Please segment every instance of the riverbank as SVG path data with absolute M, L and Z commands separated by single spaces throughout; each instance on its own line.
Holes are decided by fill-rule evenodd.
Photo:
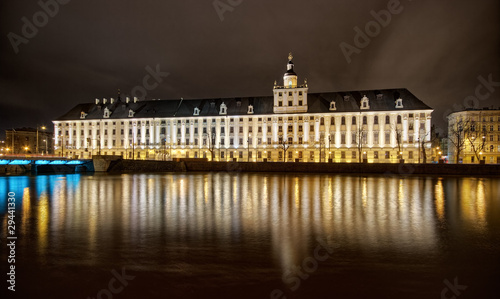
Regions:
M 375 163 L 371 164 L 365 163 L 305 163 L 283 162 L 218 162 L 196 161 L 182 161 L 178 162 L 160 161 L 120 160 L 111 164 L 107 172 L 116 173 L 159 172 L 279 172 L 302 173 L 338 173 L 361 174 L 390 174 L 399 175 L 422 174 L 449 175 L 496 176 L 500 176 L 500 165 L 454 164 L 406 164 Z

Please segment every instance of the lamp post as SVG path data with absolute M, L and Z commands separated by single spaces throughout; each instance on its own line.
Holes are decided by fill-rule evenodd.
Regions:
M 47 139 L 44 139 L 43 141 L 45 144 L 45 155 L 47 155 Z
M 331 157 L 331 136 L 332 135 L 328 134 L 329 148 L 328 146 L 329 150 L 329 159 L 333 159 Z
M 13 127 L 11 133 L 12 150 L 12 154 L 15 154 L 14 139 L 15 135 L 14 134 L 15 130 Z
M 39 154 L 39 129 L 44 130 L 47 128 L 45 126 L 41 126 L 41 127 L 37 125 L 36 130 L 36 149 L 35 153 L 38 154 Z
M 247 162 L 249 162 L 250 156 L 250 146 L 251 134 L 249 134 L 247 141 Z

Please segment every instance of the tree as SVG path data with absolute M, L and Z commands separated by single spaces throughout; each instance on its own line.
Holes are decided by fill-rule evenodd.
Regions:
M 360 124 L 357 126 L 356 135 L 356 140 L 358 152 L 359 159 L 359 163 L 363 162 L 362 161 L 363 151 L 363 144 L 366 143 L 366 133 L 362 124 Z
M 282 137 L 284 136 L 280 136 L 279 139 L 278 143 L 281 148 L 282 148 L 283 152 L 283 162 L 286 162 L 286 153 L 290 146 L 287 140 Z
M 398 124 L 393 124 L 391 125 L 391 129 L 394 133 L 396 138 L 397 149 L 398 147 L 397 154 L 398 160 L 402 160 L 403 156 L 402 155 L 402 129 L 400 124 L 398 127 Z
M 480 158 L 480 154 L 484 151 L 486 142 L 486 127 L 481 128 L 481 125 L 472 120 L 468 119 L 468 126 L 464 128 L 464 136 L 466 140 L 470 145 L 471 150 L 474 154 L 477 160 L 479 164 Z
M 425 127 L 421 127 L 421 129 L 419 133 L 419 141 L 418 139 L 420 149 L 422 156 L 422 160 L 424 164 L 427 163 L 427 158 L 426 145 L 430 144 L 430 145 L 434 144 L 439 141 L 439 134 L 433 124 L 430 132 L 425 131 Z M 428 139 L 427 136 L 431 136 Z
M 465 148 L 465 143 L 466 139 L 465 134 L 466 130 L 469 126 L 469 120 L 460 119 L 458 122 L 449 124 L 449 134 L 448 138 L 451 144 L 453 145 L 455 154 L 455 163 L 459 163 L 461 153 L 462 153 Z
M 208 148 L 209 151 L 211 156 L 211 161 L 214 161 L 215 142 L 215 127 L 212 127 L 205 135 L 206 137 Z

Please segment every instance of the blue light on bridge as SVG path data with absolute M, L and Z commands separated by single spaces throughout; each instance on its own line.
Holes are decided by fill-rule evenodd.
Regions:
M 78 160 L 74 160 L 70 161 L 66 164 L 69 165 L 79 165 L 83 164 L 83 162 Z
M 31 161 L 29 160 L 13 160 L 8 164 L 11 165 L 27 165 L 31 163 Z
M 35 163 L 37 165 L 46 165 L 50 163 L 50 161 L 46 160 L 36 160 Z
M 0 165 L 8 165 L 10 161 L 8 160 L 0 160 Z
M 55 161 L 51 161 L 50 164 L 51 165 L 63 165 L 67 163 L 69 161 L 63 160 L 53 160 Z

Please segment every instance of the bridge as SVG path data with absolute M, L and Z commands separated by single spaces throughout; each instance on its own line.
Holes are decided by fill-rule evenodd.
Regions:
M 48 156 L 15 155 L 17 156 L 0 156 L 0 167 L 5 167 L 7 173 L 7 168 L 18 167 L 13 169 L 20 169 L 20 171 L 30 171 L 35 174 L 37 173 L 70 172 L 80 172 L 93 171 L 93 167 L 92 160 L 76 159 L 68 159 L 60 157 Z

